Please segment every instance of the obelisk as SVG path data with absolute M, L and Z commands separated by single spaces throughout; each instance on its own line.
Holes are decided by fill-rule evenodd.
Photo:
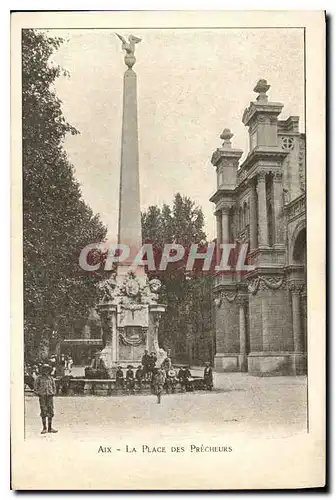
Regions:
M 127 42 L 123 37 L 117 34 L 122 42 L 122 49 L 126 51 L 125 62 L 127 69 L 124 74 L 120 180 L 118 243 L 123 251 L 130 249 L 129 257 L 117 263 L 117 271 L 99 283 L 99 301 L 97 306 L 101 319 L 103 335 L 103 348 L 98 355 L 99 364 L 102 361 L 110 376 L 114 377 L 117 364 L 125 367 L 129 364 L 140 364 L 145 349 L 157 352 L 157 359 L 161 359 L 164 350 L 159 348 L 158 335 L 159 321 L 166 308 L 159 301 L 160 280 L 155 279 L 149 280 L 142 265 L 133 266 L 132 264 L 142 245 L 139 178 L 138 130 L 137 117 L 137 82 L 136 75 L 132 68 L 135 63 L 135 44 L 142 40 L 131 35 Z
M 128 42 L 121 36 L 116 34 L 122 41 L 122 47 L 125 52 L 125 64 L 128 67 L 124 74 L 123 87 L 123 108 L 122 121 L 121 154 L 119 208 L 118 244 L 129 246 L 130 252 L 129 257 L 118 264 L 117 275 L 125 275 L 128 271 L 133 260 L 142 244 L 140 200 L 139 175 L 138 128 L 137 111 L 137 76 L 133 69 L 132 69 L 136 61 L 134 54 L 135 50 L 135 44 L 140 42 L 140 39 L 131 35 Z M 144 273 L 143 267 L 138 267 L 134 271 L 138 276 Z

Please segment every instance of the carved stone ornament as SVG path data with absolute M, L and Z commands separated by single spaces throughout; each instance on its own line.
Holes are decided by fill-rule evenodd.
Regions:
M 127 335 L 124 334 L 123 329 L 118 329 L 119 335 L 119 341 L 122 345 L 135 347 L 144 344 L 146 339 L 146 329 L 142 329 L 138 329 L 133 331 L 131 334 Z
M 273 175 L 273 181 L 277 182 L 281 182 L 283 177 L 283 176 L 282 172 L 274 172 Z
M 267 172 L 262 170 L 258 172 L 256 177 L 257 177 L 258 184 L 260 182 L 265 182 L 267 174 Z
M 248 302 L 248 297 L 245 295 L 239 294 L 237 298 L 237 302 L 239 306 L 244 307 L 245 307 Z
M 140 290 L 140 285 L 137 281 L 133 280 L 132 280 L 128 282 L 125 287 L 127 296 L 132 297 L 136 297 L 138 294 Z
M 236 300 L 238 293 L 239 292 L 231 293 L 224 292 L 223 291 L 219 293 L 218 294 L 214 300 L 216 306 L 219 308 L 224 300 L 230 303 L 232 303 Z
M 153 279 L 149 282 L 149 286 L 152 293 L 158 293 L 160 290 L 162 285 L 161 284 L 160 280 L 156 279 Z
M 249 294 L 250 292 L 253 296 L 257 293 L 259 289 L 268 289 L 275 290 L 279 289 L 284 286 L 285 282 L 285 278 L 283 277 L 280 278 L 272 277 L 259 276 L 249 281 L 248 288 Z
M 215 304 L 218 307 L 216 308 L 220 308 L 222 301 L 222 299 L 220 295 L 216 296 L 214 300 Z
M 140 279 L 136 277 L 134 273 L 130 271 L 124 279 L 122 283 L 117 283 L 115 275 L 114 275 L 98 284 L 99 300 L 100 303 L 104 303 L 108 302 L 115 305 L 119 305 L 131 309 L 139 309 L 143 305 L 152 305 L 157 304 L 159 298 L 158 293 L 161 287 L 161 283 L 158 279 L 154 279 L 150 283 L 147 277 Z
M 232 133 L 230 129 L 226 128 L 225 128 L 220 136 L 220 137 L 223 141 L 223 147 L 226 148 L 231 148 L 231 140 L 234 134 Z
M 98 283 L 97 287 L 99 300 L 101 302 L 108 302 L 113 300 L 115 292 L 115 290 L 117 286 L 115 275 L 112 275 L 111 277 Z
M 281 145 L 282 149 L 286 151 L 290 151 L 290 150 L 294 149 L 294 139 L 293 137 L 289 137 L 285 136 L 281 138 Z
M 117 37 L 122 41 L 122 48 L 125 52 L 125 63 L 128 67 L 130 69 L 132 68 L 136 61 L 135 55 L 135 44 L 141 42 L 141 39 L 132 35 L 131 34 L 128 38 L 128 43 L 126 40 L 123 36 L 117 33 L 116 32 Z
M 226 301 L 231 303 L 235 301 L 237 297 L 237 292 L 234 294 L 223 293 L 223 297 Z
M 291 281 L 290 283 L 289 281 L 289 290 L 290 290 L 292 294 L 300 294 L 303 292 L 304 292 L 305 287 L 304 283 L 295 281 Z

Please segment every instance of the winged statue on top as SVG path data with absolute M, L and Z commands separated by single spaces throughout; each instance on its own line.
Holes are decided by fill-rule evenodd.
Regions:
M 125 58 L 125 64 L 131 69 L 135 62 L 136 62 L 135 55 L 135 44 L 141 42 L 141 39 L 132 35 L 131 34 L 128 38 L 128 43 L 126 40 L 123 36 L 117 33 L 115 33 L 117 36 L 122 42 L 122 49 L 126 51 Z

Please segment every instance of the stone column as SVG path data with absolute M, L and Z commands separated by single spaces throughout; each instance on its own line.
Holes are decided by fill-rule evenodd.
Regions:
M 118 265 L 118 274 L 125 274 L 142 244 L 140 200 L 139 177 L 138 133 L 137 110 L 137 79 L 136 74 L 130 67 L 124 74 L 122 127 L 121 148 L 120 189 L 119 206 L 119 214 L 118 243 L 130 246 L 130 256 L 124 261 Z M 138 266 L 137 272 L 143 273 L 143 268 Z
M 283 224 L 282 220 L 283 200 L 282 172 L 276 172 L 273 176 L 273 190 L 274 212 L 274 220 L 275 224 L 274 233 L 275 238 L 274 239 L 275 244 L 283 244 L 284 240 L 283 239 Z
M 259 246 L 268 246 L 268 234 L 267 215 L 266 192 L 266 172 L 259 172 L 257 178 L 258 203 L 258 221 L 259 233 L 258 238 L 259 242 Z
M 304 347 L 302 331 L 301 326 L 301 314 L 300 299 L 302 288 L 302 284 L 294 282 L 290 284 L 290 288 L 292 297 L 292 312 L 293 330 L 294 352 L 297 353 L 304 353 Z
M 244 295 L 239 295 L 237 300 L 239 305 L 239 334 L 240 344 L 239 361 L 239 365 L 240 371 L 247 371 L 247 349 L 246 326 L 246 317 L 245 310 L 247 302 L 247 297 Z
M 222 218 L 221 216 L 222 222 L 221 226 L 222 232 L 222 238 L 221 242 L 224 243 L 229 243 L 230 237 L 230 222 L 229 217 L 230 207 L 225 207 L 223 208 L 222 209 Z
M 256 249 L 258 245 L 257 222 L 257 196 L 255 183 L 254 179 L 251 179 L 250 184 L 251 191 L 250 192 L 250 248 L 251 250 Z
M 222 242 L 222 223 L 221 212 L 219 211 L 217 212 L 216 213 L 216 229 L 217 237 L 216 256 L 216 264 L 218 264 L 219 266 L 221 255 L 220 245 Z

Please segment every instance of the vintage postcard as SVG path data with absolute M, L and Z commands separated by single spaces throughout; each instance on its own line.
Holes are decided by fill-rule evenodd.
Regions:
M 11 17 L 12 284 L 11 429 L 13 490 L 198 490 L 287 489 L 323 487 L 325 483 L 325 24 L 324 12 L 296 11 L 198 12 L 15 12 Z

